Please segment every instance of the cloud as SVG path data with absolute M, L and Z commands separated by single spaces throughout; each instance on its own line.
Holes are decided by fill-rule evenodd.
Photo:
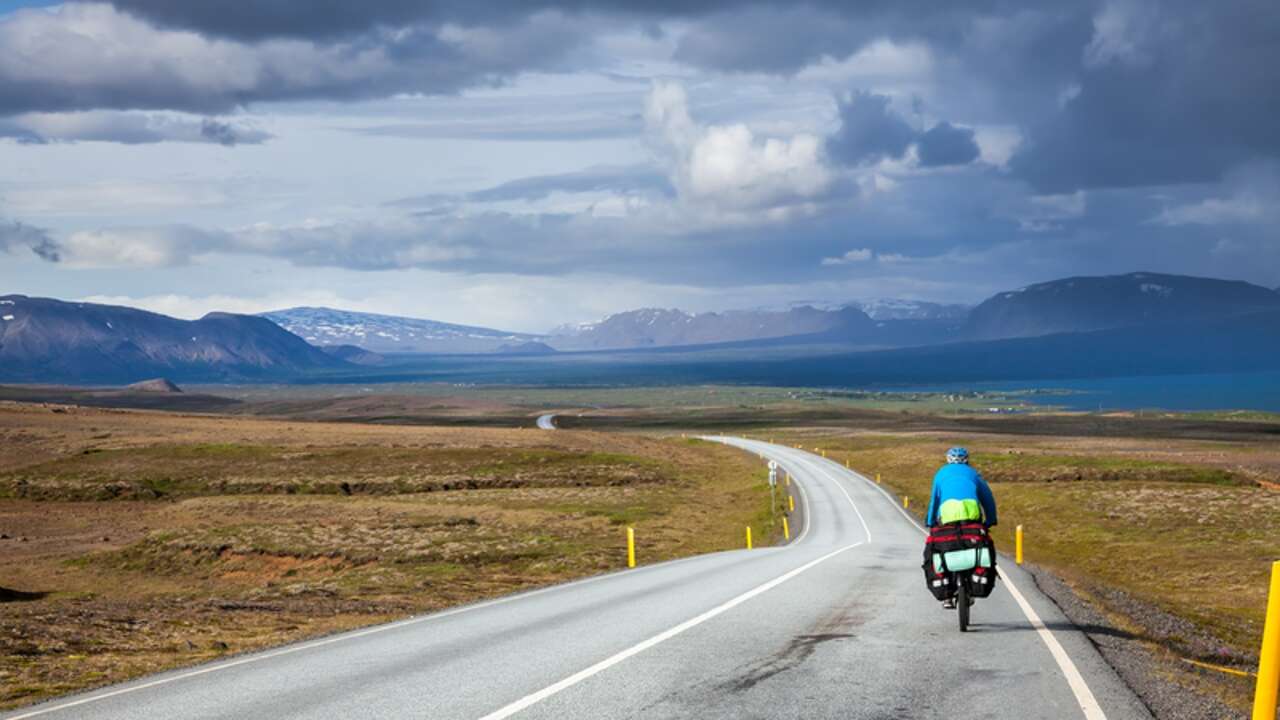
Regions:
M 821 265 L 826 266 L 835 266 L 866 262 L 870 261 L 873 257 L 873 251 L 867 248 L 849 250 L 839 257 L 826 257 L 821 260 Z
M 980 152 L 973 129 L 954 126 L 948 122 L 941 122 L 924 132 L 919 132 L 890 107 L 890 97 L 857 90 L 846 100 L 839 103 L 840 128 L 827 141 L 827 150 L 832 157 L 849 166 L 871 165 L 884 160 L 903 160 L 912 144 L 917 147 L 918 164 L 923 167 L 934 167 L 967 164 L 979 158 Z
M 1257 198 L 1241 197 L 1232 198 L 1208 198 L 1198 202 L 1164 209 L 1152 222 L 1160 225 L 1175 226 L 1192 224 L 1213 225 L 1256 222 L 1264 217 L 1265 210 L 1263 204 Z
M 834 178 L 823 157 L 821 140 L 815 135 L 800 133 L 787 138 L 760 138 L 744 124 L 701 126 L 690 117 L 686 90 L 678 83 L 656 82 L 646 102 L 645 120 L 668 163 L 672 182 L 681 200 L 720 210 L 777 210 L 821 199 L 833 185 Z
M 841 127 L 828 141 L 828 150 L 833 157 L 849 165 L 858 165 L 878 162 L 882 159 L 900 159 L 906 152 L 908 147 L 915 141 L 917 133 L 907 122 L 889 108 L 890 97 L 857 90 L 849 99 L 839 104 Z
M 61 258 L 61 251 L 58 245 L 45 230 L 14 221 L 6 221 L 0 218 L 0 251 L 7 252 L 12 252 L 17 249 L 24 248 L 29 250 L 39 257 L 50 262 L 59 262 Z
M 954 126 L 946 122 L 942 122 L 920 135 L 918 142 L 919 160 L 921 166 L 932 167 L 968 164 L 979 157 L 979 148 L 974 138 L 974 130 Z
M 103 111 L 85 111 L 66 113 L 27 113 L 0 121 L 0 137 L 9 137 L 24 143 L 76 142 L 93 141 L 139 144 L 166 142 L 213 143 L 227 146 L 262 143 L 273 137 L 268 133 L 236 120 L 225 121 L 212 118 L 194 118 L 183 114 Z
M 1109 0 L 1093 18 L 1093 35 L 1074 63 L 1079 91 L 1059 107 L 1027 122 L 1027 140 L 1011 160 L 1011 169 L 1041 192 L 1067 192 L 1081 188 L 1115 188 L 1214 182 L 1243 162 L 1280 156 L 1280 137 L 1272 120 L 1280 114 L 1280 86 L 1260 68 L 1280 67 L 1280 18 L 1266 2 L 1246 0 L 1207 4 L 1186 1 L 1154 3 Z
M 407 198 L 391 202 L 391 206 L 409 207 L 438 204 L 442 200 L 463 200 L 471 202 L 532 201 L 545 199 L 555 193 L 596 193 L 674 195 L 674 190 L 666 176 L 651 166 L 637 165 L 633 166 L 597 166 L 574 172 L 526 177 L 460 195 L 431 195 L 418 198 Z
M 52 10 L 28 9 L 0 18 L 0 114 L 101 109 L 169 109 L 204 114 L 222 113 L 253 102 L 324 98 L 347 99 L 383 97 L 399 93 L 449 93 L 475 85 L 492 85 L 525 70 L 554 67 L 568 52 L 590 38 L 588 21 L 553 12 L 521 16 L 491 27 L 444 25 L 377 26 L 364 35 L 324 42 L 305 39 L 272 38 L 251 42 L 207 36 L 190 30 L 163 28 L 106 4 L 67 3 Z

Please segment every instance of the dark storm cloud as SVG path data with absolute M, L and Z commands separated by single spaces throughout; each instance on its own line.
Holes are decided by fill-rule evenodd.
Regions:
M 220 40 L 195 33 L 159 29 L 148 22 L 103 4 L 66 4 L 54 11 L 22 10 L 0 20 L 0 115 L 94 109 L 169 109 L 204 114 L 222 113 L 250 103 L 318 98 L 349 100 L 386 97 L 399 93 L 451 93 L 472 86 L 497 84 L 523 71 L 558 68 L 571 51 L 589 41 L 597 28 L 586 19 L 554 14 L 516 16 L 498 27 L 444 27 L 433 24 L 375 28 L 366 33 L 329 42 L 300 39 L 272 39 L 249 43 Z
M 1077 94 L 1058 111 L 1030 125 L 1026 146 L 1012 159 L 1013 170 L 1042 192 L 1063 192 L 1079 188 L 1126 187 L 1214 181 L 1243 161 L 1280 156 L 1280 136 L 1275 119 L 1280 116 L 1280 87 L 1273 69 L 1280 66 L 1280 15 L 1271 1 L 1237 0 L 1224 3 L 1117 4 L 1111 15 L 1102 14 L 1094 39 L 1082 51 Z
M 920 135 L 918 143 L 919 162 L 922 166 L 930 167 L 967 164 L 979 157 L 979 148 L 974 139 L 974 132 L 970 129 L 957 127 L 946 122 L 942 122 Z
M 854 93 L 849 101 L 839 103 L 841 129 L 828 139 L 827 148 L 832 157 L 849 166 L 873 162 L 886 158 L 901 158 L 909 146 L 916 138 L 916 131 L 901 117 L 889 107 L 890 99 L 886 96 L 860 91 Z
M 61 252 L 59 246 L 45 230 L 14 221 L 6 221 L 0 218 L 0 252 L 11 252 L 24 248 L 29 250 L 44 260 L 51 262 L 59 262 L 61 258 Z
M 339 0 L 257 0 L 253 2 L 221 2 L 217 0 L 113 0 L 116 7 L 168 26 L 190 29 L 226 37 L 254 40 L 273 37 L 310 38 L 329 38 L 362 33 L 377 27 L 393 27 L 425 22 L 451 22 L 468 25 L 504 25 L 541 11 L 584 12 L 613 12 L 650 18 L 677 15 L 697 14 L 741 4 L 727 0 L 652 0 L 645 2 L 634 0 L 491 0 L 482 3 L 471 0 L 367 0 L 359 2 Z
M 676 37 L 675 60 L 714 71 L 791 74 L 823 58 L 843 59 L 877 39 L 924 44 L 938 63 L 934 104 L 960 123 L 1017 125 L 1026 139 L 1012 163 L 1013 171 L 1042 192 L 1207 181 L 1246 159 L 1280 155 L 1274 118 L 1280 115 L 1280 86 L 1269 69 L 1280 66 L 1280 17 L 1272 0 L 1176 1 L 1087 0 L 1039 6 L 1001 0 L 768 3 L 719 1 L 669 2 L 550 0 L 531 2 L 272 0 L 249 2 L 118 0 L 113 4 L 68 4 L 56 11 L 21 9 L 0 21 L 0 114 L 93 109 L 179 109 L 201 114 L 222 113 L 250 103 L 318 98 L 345 100 L 376 98 L 407 92 L 444 93 L 501 82 L 527 70 L 581 70 L 586 57 L 573 54 L 604 31 L 652 28 L 662 19 L 684 19 L 686 28 Z M 889 122 L 869 147 L 852 140 L 839 146 L 847 161 L 901 154 Z M 37 142 L 43 134 L 8 132 L 8 136 Z M 210 140 L 230 141 L 213 128 Z
M 968 164 L 979 157 L 979 150 L 972 129 L 957 127 L 945 121 L 924 132 L 920 133 L 890 107 L 890 98 L 858 90 L 848 101 L 839 103 L 840 129 L 827 140 L 827 151 L 832 158 L 846 165 L 854 166 L 877 162 L 885 158 L 901 159 L 913 143 L 917 145 L 920 165 L 926 167 Z

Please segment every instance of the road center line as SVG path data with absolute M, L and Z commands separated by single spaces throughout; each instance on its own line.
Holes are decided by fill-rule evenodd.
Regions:
M 4 720 L 23 720 L 215 672 L 329 645 L 475 611 L 605 580 L 645 573 L 654 569 L 701 559 L 707 555 L 696 555 L 624 571 L 613 572 L 541 588 L 441 611 L 307 641 L 271 650 L 257 652 L 238 658 L 209 664 L 144 682 L 92 693 L 69 701 L 39 704 L 27 712 L 8 717 Z
M 835 556 L 863 544 L 860 542 L 845 546 L 820 557 L 767 582 L 701 614 L 603 660 L 556 683 L 513 702 L 485 716 L 480 720 L 501 720 L 509 717 L 632 657 L 715 617 L 789 580 Z

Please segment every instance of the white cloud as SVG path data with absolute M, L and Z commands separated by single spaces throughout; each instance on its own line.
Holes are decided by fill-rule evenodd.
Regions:
M 1267 212 L 1258 198 L 1243 196 L 1227 198 L 1208 198 L 1199 202 L 1167 208 L 1148 222 L 1169 226 L 1176 226 L 1193 224 L 1204 225 L 1214 225 L 1234 223 L 1251 223 L 1261 221 Z
M 689 115 L 687 95 L 682 85 L 656 81 L 646 103 L 645 119 L 650 130 L 660 141 L 660 152 L 668 162 L 672 182 L 682 201 L 714 211 L 776 210 L 803 205 L 821 197 L 831 186 L 834 178 L 822 155 L 820 137 L 802 132 L 787 138 L 757 138 L 750 128 L 743 124 L 700 126 Z
M 870 43 L 842 60 L 827 55 L 819 61 L 806 67 L 796 74 L 796 79 L 805 82 L 816 82 L 838 87 L 843 91 L 852 85 L 878 89 L 882 87 L 899 91 L 908 85 L 923 85 L 931 78 L 934 70 L 934 60 L 928 45 L 912 42 L 901 44 L 882 38 Z
M 1021 131 L 1015 126 L 975 126 L 974 131 L 974 139 L 979 148 L 980 160 L 985 163 L 1002 168 L 1007 166 L 1009 160 L 1022 142 L 1023 138 Z
M 827 266 L 847 265 L 848 264 L 866 262 L 871 260 L 873 256 L 873 251 L 867 248 L 849 250 L 839 257 L 828 257 L 822 259 L 821 264 Z
M 70 267 L 117 267 L 158 268 L 188 265 L 196 255 L 225 247 L 227 238 L 222 234 L 184 226 L 159 226 L 161 227 L 116 228 L 74 232 L 58 242 L 63 262 Z
M 1090 43 L 1084 48 L 1084 59 L 1086 66 L 1097 68 L 1113 63 L 1131 65 L 1143 65 L 1151 60 L 1146 46 L 1149 38 L 1158 26 L 1157 7 L 1146 0 L 1109 0 L 1093 18 L 1094 33 Z
M 1019 202 L 1018 206 L 1010 213 L 1010 217 L 1018 223 L 1019 229 L 1024 232 L 1039 233 L 1061 231 L 1064 227 L 1064 222 L 1082 217 L 1087 210 L 1087 196 L 1082 190 L 1072 193 L 1032 196 L 1024 202 Z

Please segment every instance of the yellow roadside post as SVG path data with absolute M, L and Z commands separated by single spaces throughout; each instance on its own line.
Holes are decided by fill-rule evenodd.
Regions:
M 909 508 L 909 497 L 904 495 L 903 500 L 903 505 L 904 509 Z
M 634 528 L 628 526 L 627 531 L 627 542 L 628 546 L 627 553 L 627 558 L 628 568 L 633 568 L 636 566 L 635 553 L 635 541 Z
M 785 475 L 785 479 L 784 481 L 786 486 L 789 487 L 791 482 L 791 477 L 788 471 Z
M 1017 525 L 1015 531 L 1015 558 L 1016 564 L 1021 565 L 1023 564 L 1023 525 Z
M 881 474 L 877 472 L 876 477 L 876 482 L 877 484 L 881 484 Z
M 790 539 L 789 525 L 786 515 L 782 519 L 784 534 L 784 539 L 789 541 Z
M 753 549 L 752 536 L 751 527 L 746 525 L 746 548 L 749 550 Z
M 1252 716 L 1252 720 L 1274 720 L 1277 715 L 1277 701 L 1280 690 L 1280 561 L 1275 561 L 1272 566 L 1270 586 L 1257 679 L 1254 708 Z
M 822 450 L 821 453 L 821 457 L 825 459 L 827 456 L 827 454 L 825 450 Z
M 794 512 L 795 508 L 794 495 L 788 495 L 788 503 L 790 512 Z

